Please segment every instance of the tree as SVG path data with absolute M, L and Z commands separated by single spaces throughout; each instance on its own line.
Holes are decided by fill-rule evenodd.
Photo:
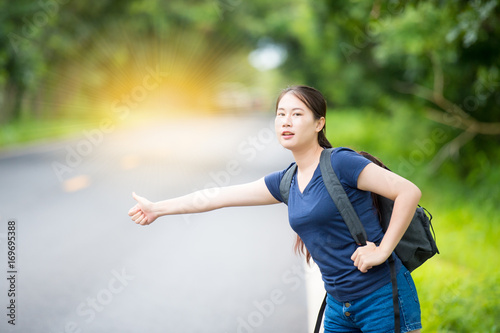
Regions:
M 304 0 L 287 6 L 283 2 L 278 5 L 284 7 L 279 16 L 269 7 L 260 2 L 255 5 L 265 15 L 250 17 L 259 17 L 268 29 L 259 33 L 268 35 L 287 49 L 289 56 L 281 71 L 297 81 L 313 85 L 326 93 L 327 98 L 338 106 L 371 107 L 382 112 L 390 111 L 390 103 L 395 100 L 405 103 L 410 107 L 422 111 L 428 118 L 445 125 L 450 136 L 457 137 L 441 147 L 431 164 L 431 170 L 436 171 L 442 163 L 451 158 L 459 161 L 457 169 L 466 174 L 475 167 L 475 156 L 478 151 L 491 155 L 495 154 L 499 140 L 500 128 L 499 115 L 497 111 L 500 100 L 499 70 L 500 60 L 500 9 L 496 0 L 484 1 L 375 1 L 339 2 L 326 0 L 320 1 L 308 1 Z

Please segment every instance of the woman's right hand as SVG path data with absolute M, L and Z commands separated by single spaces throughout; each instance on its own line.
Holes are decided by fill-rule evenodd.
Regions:
M 154 203 L 150 201 L 145 198 L 138 195 L 133 192 L 132 196 L 137 202 L 137 204 L 129 210 L 128 214 L 131 218 L 136 224 L 144 225 L 148 225 L 155 221 L 159 216 L 154 212 L 153 207 L 154 207 Z

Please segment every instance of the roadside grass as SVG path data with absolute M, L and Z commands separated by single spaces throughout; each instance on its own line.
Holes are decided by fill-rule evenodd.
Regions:
M 64 117 L 44 120 L 30 119 L 21 120 L 0 126 L 0 150 L 5 149 L 15 149 L 31 143 L 37 144 L 43 142 L 82 136 L 84 132 L 101 128 L 103 126 L 111 128 L 111 132 L 117 129 L 144 123 L 158 115 L 153 114 L 148 117 L 137 113 L 130 112 L 126 117 L 120 118 L 119 116 L 110 114 L 96 115 L 89 115 L 85 117 Z
M 10 147 L 14 147 L 25 144 L 56 139 L 74 135 L 84 130 L 92 127 L 93 122 L 89 120 L 73 119 L 60 119 L 56 120 L 28 120 L 20 121 L 0 126 L 0 149 Z
M 413 274 L 419 293 L 422 310 L 423 324 L 427 331 L 434 332 L 499 332 L 500 304 L 500 275 L 497 264 L 498 260 L 498 240 L 500 236 L 500 225 L 497 219 L 490 218 L 492 213 L 489 209 L 483 210 L 480 204 L 475 202 L 469 203 L 464 197 L 458 197 L 455 203 L 446 202 L 446 200 L 432 199 L 433 225 L 435 230 L 440 253 L 414 272 Z M 449 190 L 441 186 L 438 191 Z M 430 189 L 430 185 L 425 188 Z

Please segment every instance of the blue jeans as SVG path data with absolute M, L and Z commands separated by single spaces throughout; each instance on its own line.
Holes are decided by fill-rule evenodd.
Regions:
M 352 332 L 389 333 L 394 332 L 394 311 L 392 297 L 392 284 L 388 283 L 371 294 L 361 298 L 350 301 L 340 302 L 336 300 L 328 294 L 324 322 L 325 333 L 341 332 L 344 333 Z M 401 332 L 403 333 L 422 328 L 420 306 L 415 285 L 409 271 L 402 265 L 397 277 L 400 314 Z

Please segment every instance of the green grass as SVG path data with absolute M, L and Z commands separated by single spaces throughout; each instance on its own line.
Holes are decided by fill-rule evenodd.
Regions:
M 421 204 L 433 214 L 433 224 L 440 253 L 412 273 L 418 289 L 422 312 L 423 332 L 500 332 L 500 271 L 497 264 L 498 248 L 500 236 L 500 211 L 497 207 L 499 176 L 499 168 L 492 165 L 489 173 L 479 182 L 468 182 L 442 171 L 435 174 L 429 174 L 426 168 L 433 154 L 429 154 L 420 162 L 414 164 L 414 170 L 403 175 L 417 184 L 423 192 Z M 417 115 L 406 112 L 395 113 L 392 117 L 380 115 L 369 111 L 363 113 L 351 110 L 334 111 L 328 118 L 328 136 L 334 146 L 348 146 L 357 150 L 366 150 L 378 156 L 395 171 L 401 161 L 409 156 L 429 135 L 430 124 Z
M 496 332 L 500 330 L 497 324 L 500 313 L 500 275 L 496 264 L 498 251 L 497 246 L 500 233 L 500 226 L 491 222 L 488 218 L 489 214 L 481 211 L 481 207 L 468 204 L 459 197 L 457 199 L 462 202 L 462 206 L 457 208 L 435 199 L 436 206 L 432 205 L 432 211 L 434 215 L 433 223 L 437 238 L 437 243 L 441 253 L 416 270 L 413 274 L 419 293 L 421 303 L 423 323 L 429 332 Z M 432 190 L 430 186 L 422 191 L 428 191 Z
M 0 126 L 0 149 L 3 148 L 47 140 L 65 137 L 78 133 L 85 129 L 91 128 L 93 124 L 91 121 L 72 119 L 62 119 L 58 120 L 39 121 L 35 120 L 20 121 Z

